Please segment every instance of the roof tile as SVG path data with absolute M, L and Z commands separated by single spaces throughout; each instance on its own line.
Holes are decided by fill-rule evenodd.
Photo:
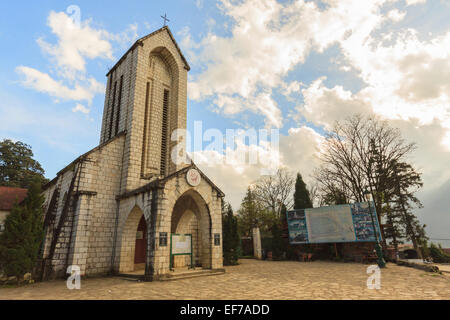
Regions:
M 12 208 L 16 202 L 21 202 L 26 198 L 27 194 L 27 189 L 19 188 L 8 187 L 4 187 L 0 186 L 0 210 L 4 210 L 8 211 L 12 209 Z

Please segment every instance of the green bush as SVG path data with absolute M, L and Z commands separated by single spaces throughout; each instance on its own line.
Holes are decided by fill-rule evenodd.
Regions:
M 429 249 L 429 253 L 431 257 L 435 263 L 450 263 L 450 255 L 446 254 L 442 249 L 441 245 L 437 246 L 433 243 L 432 242 Z
M 30 187 L 26 198 L 20 205 L 16 204 L 6 219 L 4 232 L 0 236 L 0 269 L 8 276 L 16 276 L 20 281 L 26 273 L 32 273 L 39 253 L 40 246 L 44 237 L 42 220 L 44 199 L 40 194 L 40 185 L 37 182 Z
M 272 236 L 272 256 L 273 260 L 282 260 L 283 258 L 283 254 L 286 250 L 282 236 L 282 231 L 280 226 L 277 222 L 272 226 L 271 230 Z

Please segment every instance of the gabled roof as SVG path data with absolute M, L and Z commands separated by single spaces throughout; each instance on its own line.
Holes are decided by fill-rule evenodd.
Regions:
M 185 68 L 188 72 L 190 69 L 190 67 L 186 59 L 182 53 L 175 39 L 168 26 L 165 26 L 161 28 L 137 40 L 130 48 L 118 61 L 109 71 L 106 75 L 107 76 L 116 69 L 119 64 L 125 59 L 129 52 L 135 49 L 138 45 L 142 45 L 143 43 L 146 39 L 151 37 L 158 33 L 162 32 L 163 31 L 167 31 L 177 50 L 181 58 L 185 65 Z
M 155 180 L 141 187 L 131 191 L 125 193 L 117 197 L 119 199 L 123 199 L 131 197 L 158 188 L 164 187 L 165 183 L 171 179 L 177 176 L 186 172 L 190 169 L 193 168 L 199 171 L 200 174 L 205 181 L 210 184 L 212 188 L 216 190 L 216 191 L 220 197 L 225 197 L 225 194 L 201 171 L 193 162 L 184 168 L 165 177 L 164 178 Z
M 0 185 L 0 210 L 10 211 L 16 202 L 20 203 L 26 198 L 27 194 L 27 189 L 10 187 L 1 187 Z

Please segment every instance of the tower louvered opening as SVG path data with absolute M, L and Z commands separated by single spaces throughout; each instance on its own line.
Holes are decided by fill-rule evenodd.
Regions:
M 161 151 L 161 155 L 160 174 L 162 175 L 166 175 L 167 159 L 168 135 L 168 131 L 169 109 L 169 90 L 164 90 L 163 108 L 162 121 L 162 130 Z

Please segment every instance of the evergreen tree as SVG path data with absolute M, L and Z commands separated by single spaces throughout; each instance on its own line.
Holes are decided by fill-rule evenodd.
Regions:
M 258 226 L 262 222 L 258 219 L 259 215 L 259 210 L 257 202 L 253 193 L 250 186 L 247 191 L 246 195 L 242 201 L 241 206 L 238 212 L 239 226 L 241 235 L 251 235 L 252 228 Z
M 6 139 L 0 142 L 0 186 L 4 186 L 25 188 L 29 188 L 33 181 L 38 181 L 42 185 L 49 181 L 44 176 L 44 171 L 39 162 L 33 159 L 33 153 L 31 147 L 19 141 L 16 142 Z
M 386 198 L 386 202 L 382 209 L 382 214 L 386 216 L 386 223 L 384 227 L 384 240 L 392 239 L 391 243 L 394 247 L 394 251 L 397 256 L 398 253 L 398 246 L 404 242 L 401 239 L 405 237 L 403 229 L 401 225 L 401 216 L 398 211 L 392 209 L 391 205 Z
M 394 204 L 392 210 L 392 214 L 399 218 L 395 219 L 397 225 L 404 230 L 404 237 L 412 242 L 414 247 L 420 258 L 422 258 L 422 253 L 419 248 L 419 244 L 428 239 L 427 238 L 425 232 L 425 225 L 421 225 L 417 218 L 412 211 L 415 207 L 419 208 L 423 207 L 420 201 L 414 194 L 417 190 L 423 186 L 420 173 L 417 173 L 412 166 L 407 163 L 401 162 L 395 162 L 393 165 L 394 170 L 390 182 L 393 186 L 392 201 Z
M 300 173 L 299 174 L 298 172 L 295 186 L 294 201 L 294 209 L 303 209 L 312 208 L 313 206 L 312 202 L 310 198 L 310 195 L 305 183 L 304 182 Z
M 16 204 L 6 219 L 4 232 L 0 236 L 0 268 L 9 276 L 16 276 L 19 280 L 27 273 L 32 272 L 39 254 L 39 249 L 44 236 L 43 229 L 43 209 L 44 197 L 41 195 L 40 182 L 38 181 L 31 184 L 27 196 L 21 204 Z
M 224 205 L 224 210 L 222 216 L 223 240 L 223 249 L 224 265 L 237 265 L 238 263 L 240 248 L 240 239 L 238 231 L 238 223 L 237 218 L 233 215 L 233 210 L 230 204 Z

